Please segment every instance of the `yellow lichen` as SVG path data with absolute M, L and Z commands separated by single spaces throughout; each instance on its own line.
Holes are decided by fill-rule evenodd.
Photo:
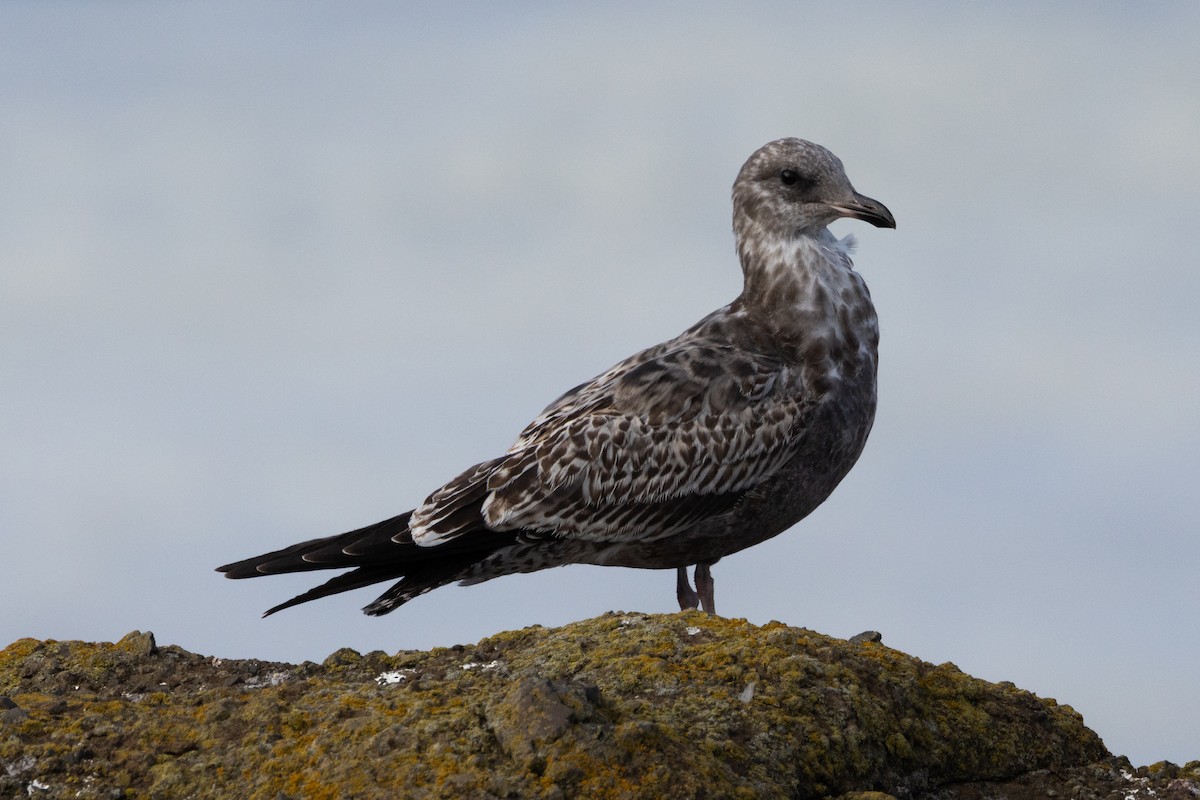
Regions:
M 497 634 L 471 646 L 387 655 L 340 649 L 321 664 L 301 667 L 209 660 L 171 647 L 154 648 L 148 634 L 130 634 L 120 645 L 22 640 L 0 652 L 0 687 L 20 708 L 0 734 L 0 763 L 13 763 L 16 751 L 52 768 L 57 787 L 78 788 L 101 774 L 104 787 L 131 797 L 169 796 L 270 798 L 519 796 L 524 797 L 810 797 L 886 787 L 919 775 L 927 788 L 968 777 L 990 780 L 1038 769 L 1085 763 L 1105 752 L 1074 711 L 1007 686 L 978 681 L 948 664 L 933 666 L 876 643 L 852 644 L 774 622 L 761 627 L 693 612 L 674 615 L 613 614 L 555 629 L 536 627 Z M 404 680 L 380 685 L 376 675 L 403 669 Z M 0 788 L 23 794 L 19 776 L 0 779 Z M 529 680 L 536 691 L 513 690 Z

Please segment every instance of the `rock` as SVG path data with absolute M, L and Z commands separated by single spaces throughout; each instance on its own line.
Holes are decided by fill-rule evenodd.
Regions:
M 152 632 L 144 632 L 135 630 L 125 635 L 116 645 L 136 656 L 147 656 L 155 654 L 157 650 L 155 639 Z
M 1073 709 L 1014 687 L 971 678 L 950 664 L 932 665 L 867 639 L 855 644 L 773 622 L 761 627 L 693 612 L 670 615 L 612 614 L 554 629 L 536 627 L 498 634 L 473 645 L 391 655 L 340 650 L 321 663 L 297 665 L 216 659 L 153 643 L 153 635 L 134 632 L 116 644 L 19 640 L 0 653 L 0 693 L 15 718 L 0 724 L 0 796 L 275 798 L 284 797 L 797 798 L 981 800 L 985 797 L 1123 797 L 1137 789 L 1170 800 L 1196 800 L 1200 761 L 1181 767 L 1164 763 L 1139 771 L 1111 755 Z
M 584 685 L 569 681 L 553 681 L 539 677 L 526 676 L 517 680 L 505 693 L 501 700 L 490 705 L 485 715 L 488 724 L 506 754 L 530 766 L 536 765 L 548 746 L 560 738 L 574 726 L 593 718 L 600 691 L 593 685 Z
M 0 712 L 0 723 L 11 724 L 20 722 L 28 718 L 30 712 L 18 707 L 7 708 Z

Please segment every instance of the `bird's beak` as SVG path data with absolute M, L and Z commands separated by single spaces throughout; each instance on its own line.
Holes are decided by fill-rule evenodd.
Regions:
M 841 216 L 863 220 L 877 227 L 895 228 L 896 224 L 893 215 L 883 204 L 871 198 L 856 192 L 852 201 L 844 203 L 832 203 L 828 206 Z

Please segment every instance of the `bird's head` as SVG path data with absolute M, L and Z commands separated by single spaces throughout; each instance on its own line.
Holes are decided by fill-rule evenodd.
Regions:
M 841 216 L 860 219 L 878 227 L 895 228 L 895 219 L 882 203 L 856 192 L 846 175 L 841 161 L 824 147 L 798 138 L 785 138 L 770 143 L 757 150 L 742 167 L 733 187 L 734 229 L 740 239 L 755 229 L 769 236 L 785 238 L 814 233 Z

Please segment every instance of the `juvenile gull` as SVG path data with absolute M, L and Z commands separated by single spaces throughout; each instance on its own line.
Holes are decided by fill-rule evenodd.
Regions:
M 742 167 L 733 187 L 733 229 L 745 284 L 740 296 L 673 339 L 637 353 L 557 399 L 526 427 L 506 453 L 469 469 L 434 492 L 414 510 L 355 531 L 302 543 L 218 568 L 230 578 L 337 568 L 351 569 L 267 612 L 398 577 L 398 581 L 363 610 L 379 616 L 430 590 L 456 581 L 465 586 L 505 575 L 576 563 L 677 570 L 677 596 L 681 609 L 698 607 L 715 614 L 711 566 L 721 558 L 781 533 L 822 503 L 860 457 L 875 413 L 878 325 L 867 287 L 850 263 L 851 236 L 838 241 L 825 227 L 840 216 L 894 229 L 895 219 L 884 205 L 854 190 L 839 159 L 817 144 L 789 137 L 762 146 Z M 695 564 L 695 590 L 685 571 Z

